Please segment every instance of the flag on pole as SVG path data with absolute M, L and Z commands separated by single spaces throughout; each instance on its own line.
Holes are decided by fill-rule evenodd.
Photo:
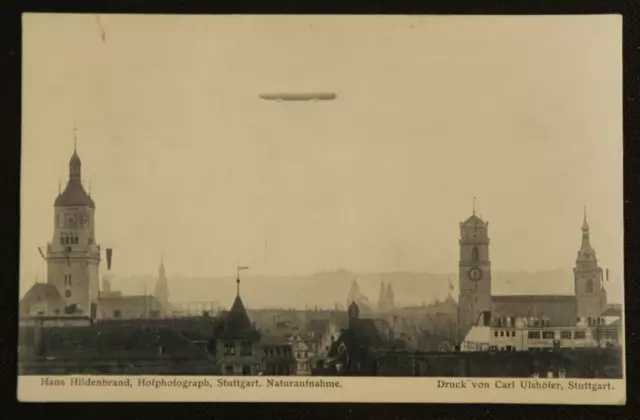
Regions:
M 241 270 L 245 270 L 250 268 L 247 266 L 238 266 L 238 270 L 240 271 Z

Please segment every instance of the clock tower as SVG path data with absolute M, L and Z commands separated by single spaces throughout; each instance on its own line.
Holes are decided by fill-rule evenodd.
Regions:
M 470 328 L 477 320 L 481 312 L 491 310 L 491 266 L 489 252 L 488 222 L 484 221 L 475 214 L 475 204 L 473 214 L 465 221 L 460 223 L 460 236 L 459 243 L 460 249 L 459 272 L 459 329 L 461 336 L 462 340 Z
M 100 247 L 96 244 L 94 233 L 94 223 L 95 203 L 85 190 L 81 181 L 81 161 L 74 147 L 74 151 L 69 163 L 69 178 L 65 189 L 56 199 L 54 205 L 54 231 L 52 241 L 47 244 L 47 282 L 56 286 L 67 305 L 67 315 L 72 313 L 87 315 L 92 314 L 92 305 L 97 304 L 99 284 Z
M 599 267 L 595 249 L 591 246 L 589 227 L 587 220 L 585 207 L 582 229 L 581 247 L 579 249 L 574 270 L 574 278 L 575 294 L 577 299 L 578 311 L 578 317 L 587 319 L 590 318 L 595 319 L 599 318 L 606 308 L 607 302 L 607 294 L 603 284 L 603 269 Z

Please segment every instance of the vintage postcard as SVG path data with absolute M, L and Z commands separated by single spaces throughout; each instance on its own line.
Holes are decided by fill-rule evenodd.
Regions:
M 620 16 L 245 16 L 28 14 L 23 16 L 23 99 L 19 361 L 18 398 L 22 401 L 247 401 L 622 404 L 626 403 L 624 320 L 622 136 L 622 20 Z

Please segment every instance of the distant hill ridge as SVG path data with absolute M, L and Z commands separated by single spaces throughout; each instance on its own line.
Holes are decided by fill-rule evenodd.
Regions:
M 370 302 L 377 303 L 380 282 L 391 283 L 396 297 L 396 304 L 407 306 L 426 304 L 446 298 L 450 292 L 449 281 L 453 284 L 452 296 L 457 299 L 458 291 L 458 273 L 443 274 L 401 271 L 374 273 L 359 273 L 347 270 L 332 270 L 319 272 L 309 275 L 287 275 L 281 276 L 253 274 L 247 273 L 242 277 L 241 294 L 248 307 L 255 308 L 276 307 L 307 308 L 334 308 L 336 304 L 344 306 L 351 283 L 355 280 L 359 284 L 361 292 L 368 296 Z M 493 295 L 552 294 L 568 295 L 573 294 L 573 273 L 571 269 L 559 269 L 534 272 L 492 272 L 492 290 Z M 235 275 L 210 277 L 169 275 L 169 286 L 172 301 L 217 301 L 223 306 L 230 305 L 236 293 Z M 146 287 L 148 293 L 152 293 L 156 278 L 154 275 L 123 277 L 114 276 L 111 287 L 127 294 L 141 294 Z

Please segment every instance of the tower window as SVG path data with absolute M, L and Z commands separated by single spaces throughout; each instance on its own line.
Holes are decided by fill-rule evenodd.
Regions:
M 593 281 L 590 279 L 586 281 L 585 288 L 586 293 L 593 293 Z
M 68 237 L 65 237 L 64 240 L 64 244 L 68 244 Z
M 472 260 L 473 262 L 477 262 L 479 259 L 479 254 L 478 249 L 475 245 L 472 249 Z
M 62 237 L 60 237 L 60 244 L 64 244 L 64 238 Z

